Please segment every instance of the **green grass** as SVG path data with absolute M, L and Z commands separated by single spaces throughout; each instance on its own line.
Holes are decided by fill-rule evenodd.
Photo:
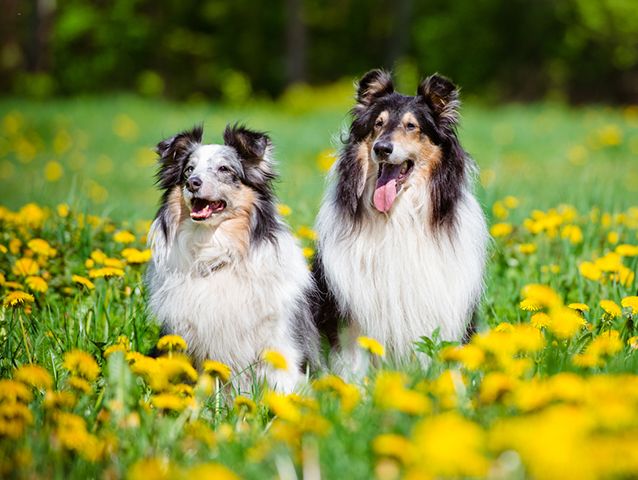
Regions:
M 13 209 L 31 200 L 48 206 L 66 200 L 89 206 L 93 212 L 105 212 L 117 219 L 150 219 L 154 215 L 159 196 L 153 186 L 154 164 L 150 151 L 161 140 L 198 123 L 204 123 L 206 141 L 219 142 L 226 123 L 243 122 L 253 128 L 267 130 L 273 138 L 281 174 L 278 191 L 282 201 L 293 208 L 295 221 L 312 224 L 324 187 L 324 174 L 317 169 L 316 157 L 322 150 L 339 146 L 339 135 L 348 118 L 349 98 L 342 99 L 341 105 L 302 111 L 281 104 L 259 104 L 244 108 L 230 108 L 217 105 L 189 105 L 155 102 L 127 96 L 50 100 L 44 103 L 4 99 L 0 103 L 0 119 L 12 112 L 19 112 L 24 128 L 19 136 L 35 146 L 34 158 L 20 160 L 10 153 L 17 139 L 5 130 L 0 143 L 0 186 L 3 202 Z M 546 208 L 561 202 L 568 202 L 584 208 L 595 204 L 604 208 L 624 208 L 638 193 L 638 170 L 632 167 L 638 154 L 638 119 L 620 111 L 601 107 L 572 110 L 550 105 L 487 107 L 469 105 L 464 107 L 460 135 L 464 146 L 482 170 L 485 188 L 478 191 L 485 205 L 507 194 L 517 194 L 528 208 Z M 43 167 L 51 160 L 60 161 L 65 174 L 55 183 L 45 181 Z M 113 131 L 121 114 L 132 119 L 133 131 L 123 139 Z M 106 189 L 109 195 L 100 202 L 88 202 L 93 181 Z M 608 128 L 619 130 L 620 145 L 605 145 L 600 138 Z M 54 138 L 61 133 L 68 136 L 68 148 L 58 155 L 54 148 Z M 570 151 L 583 150 L 579 159 L 570 161 Z
M 326 181 L 316 161 L 319 153 L 334 146 L 350 104 L 347 95 L 330 101 L 310 95 L 298 104 L 287 102 L 232 108 L 213 105 L 177 105 L 124 96 L 54 100 L 43 103 L 6 99 L 0 101 L 0 192 L 0 252 L 0 457 L 0 477 L 61 478 L 172 478 L 202 475 L 188 470 L 204 463 L 222 464 L 246 478 L 294 478 L 320 470 L 322 478 L 396 478 L 400 473 L 445 478 L 485 476 L 488 470 L 506 478 L 631 478 L 638 475 L 638 396 L 637 313 L 627 306 L 617 315 L 606 314 L 599 301 L 607 298 L 617 304 L 637 292 L 638 255 L 604 256 L 623 244 L 638 244 L 638 168 L 638 118 L 635 110 L 594 107 L 571 109 L 553 105 L 487 107 L 471 104 L 463 109 L 462 142 L 481 168 L 477 191 L 491 223 L 509 222 L 512 232 L 493 241 L 481 317 L 482 334 L 460 350 L 435 339 L 424 339 L 417 348 L 434 358 L 427 372 L 415 365 L 399 367 L 373 357 L 367 380 L 345 385 L 334 379 L 327 390 L 307 386 L 298 396 L 279 403 L 268 398 L 263 385 L 255 384 L 256 411 L 249 412 L 225 403 L 220 394 L 210 394 L 210 377 L 187 380 L 186 366 L 168 363 L 182 371 L 162 387 L 154 387 L 148 374 L 156 363 L 134 363 L 136 352 L 146 353 L 158 340 L 159 331 L 147 314 L 143 278 L 144 266 L 123 261 L 123 245 L 114 240 L 114 233 L 125 228 L 137 235 L 131 246 L 144 249 L 144 222 L 153 216 L 160 196 L 153 185 L 154 157 L 151 150 L 158 141 L 202 121 L 207 141 L 219 141 L 225 123 L 239 121 L 272 134 L 281 171 L 278 194 L 293 211 L 287 219 L 294 228 L 312 225 Z M 25 257 L 37 261 L 31 276 L 40 276 L 49 286 L 22 305 L 8 306 L 11 291 L 34 289 L 17 267 Z M 122 266 L 122 276 L 92 279 L 96 288 L 88 289 L 73 281 L 73 275 L 88 276 L 101 262 L 97 249 Z M 33 362 L 45 367 L 52 382 L 19 394 L 20 367 Z M 177 408 L 152 407 L 160 391 L 195 387 Z M 518 307 L 523 297 L 534 298 L 549 315 L 546 327 L 531 327 L 532 313 Z M 89 353 L 100 367 L 99 375 L 87 371 L 92 359 L 70 367 L 68 353 L 76 348 Z M 584 277 L 580 266 L 589 260 L 605 271 L 599 281 Z M 68 392 L 75 400 L 74 405 L 48 407 L 53 392 Z M 39 255 L 31 240 L 44 238 L 57 252 L 48 258 Z M 521 292 L 525 284 L 548 284 L 558 295 L 526 293 Z M 41 222 L 33 211 L 13 214 L 30 201 L 49 208 Z M 572 302 L 585 302 L 591 309 L 581 317 L 560 307 Z M 129 356 L 104 355 L 122 337 Z M 515 195 L 520 205 L 502 208 L 505 195 Z M 583 238 L 572 242 L 567 237 L 568 229 L 578 227 Z M 71 213 L 62 216 L 55 208 L 59 203 L 70 203 Z M 312 372 L 311 380 L 322 378 L 325 372 Z M 90 380 L 84 393 L 78 379 Z M 546 211 L 546 223 L 534 210 Z

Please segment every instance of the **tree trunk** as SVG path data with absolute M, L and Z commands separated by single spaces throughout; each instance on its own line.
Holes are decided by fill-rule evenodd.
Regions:
M 287 16 L 286 35 L 286 63 L 287 83 L 292 84 L 306 81 L 306 28 L 304 20 L 303 4 L 303 0 L 286 0 L 286 12 Z

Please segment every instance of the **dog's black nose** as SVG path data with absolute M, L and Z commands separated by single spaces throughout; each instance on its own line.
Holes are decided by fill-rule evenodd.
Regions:
M 186 187 L 189 191 L 194 193 L 194 192 L 198 191 L 202 184 L 202 181 L 200 177 L 196 176 L 192 176 L 187 179 L 186 183 Z
M 374 144 L 373 148 L 375 153 L 379 156 L 388 156 L 392 153 L 393 149 L 393 146 L 391 142 L 387 141 L 378 141 Z

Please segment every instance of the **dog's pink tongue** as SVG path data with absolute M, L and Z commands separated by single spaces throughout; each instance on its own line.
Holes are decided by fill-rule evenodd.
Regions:
M 396 180 L 392 179 L 383 185 L 376 188 L 373 197 L 373 202 L 376 209 L 383 213 L 387 213 L 390 209 L 397 195 Z

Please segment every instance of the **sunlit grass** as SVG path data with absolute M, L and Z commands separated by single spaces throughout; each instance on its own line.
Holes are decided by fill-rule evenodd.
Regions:
M 360 338 L 358 343 L 370 360 L 366 379 L 352 383 L 326 372 L 313 372 L 299 395 L 281 396 L 255 381 L 253 396 L 234 396 L 229 386 L 235 373 L 212 358 L 198 373 L 183 355 L 185 341 L 172 335 L 159 341 L 159 329 L 147 315 L 142 277 L 149 254 L 145 237 L 159 197 L 153 186 L 154 156 L 151 149 L 157 141 L 203 120 L 209 140 L 217 142 L 225 122 L 239 120 L 272 133 L 282 171 L 279 207 L 310 258 L 316 238 L 312 225 L 331 160 L 331 140 L 345 117 L 349 99 L 321 110 L 300 110 L 288 105 L 260 105 L 240 111 L 212 106 L 177 106 L 114 96 L 107 99 L 60 100 L 42 104 L 5 100 L 0 103 L 0 188 L 3 192 L 0 210 L 0 476 L 60 478 L 200 478 L 295 478 L 400 478 L 482 477 L 513 478 L 630 478 L 638 475 L 638 331 L 637 320 L 638 218 L 637 190 L 638 116 L 636 109 L 589 108 L 573 111 L 551 106 L 467 107 L 460 135 L 481 167 L 479 190 L 493 235 L 486 290 L 480 310 L 480 333 L 464 346 L 424 338 L 414 349 L 433 358 L 427 372 L 415 363 L 398 367 L 385 360 L 383 347 L 373 338 Z M 264 352 L 262 360 L 272 368 L 288 368 L 275 350 Z M 156 360 L 145 356 L 155 344 L 164 355 Z

